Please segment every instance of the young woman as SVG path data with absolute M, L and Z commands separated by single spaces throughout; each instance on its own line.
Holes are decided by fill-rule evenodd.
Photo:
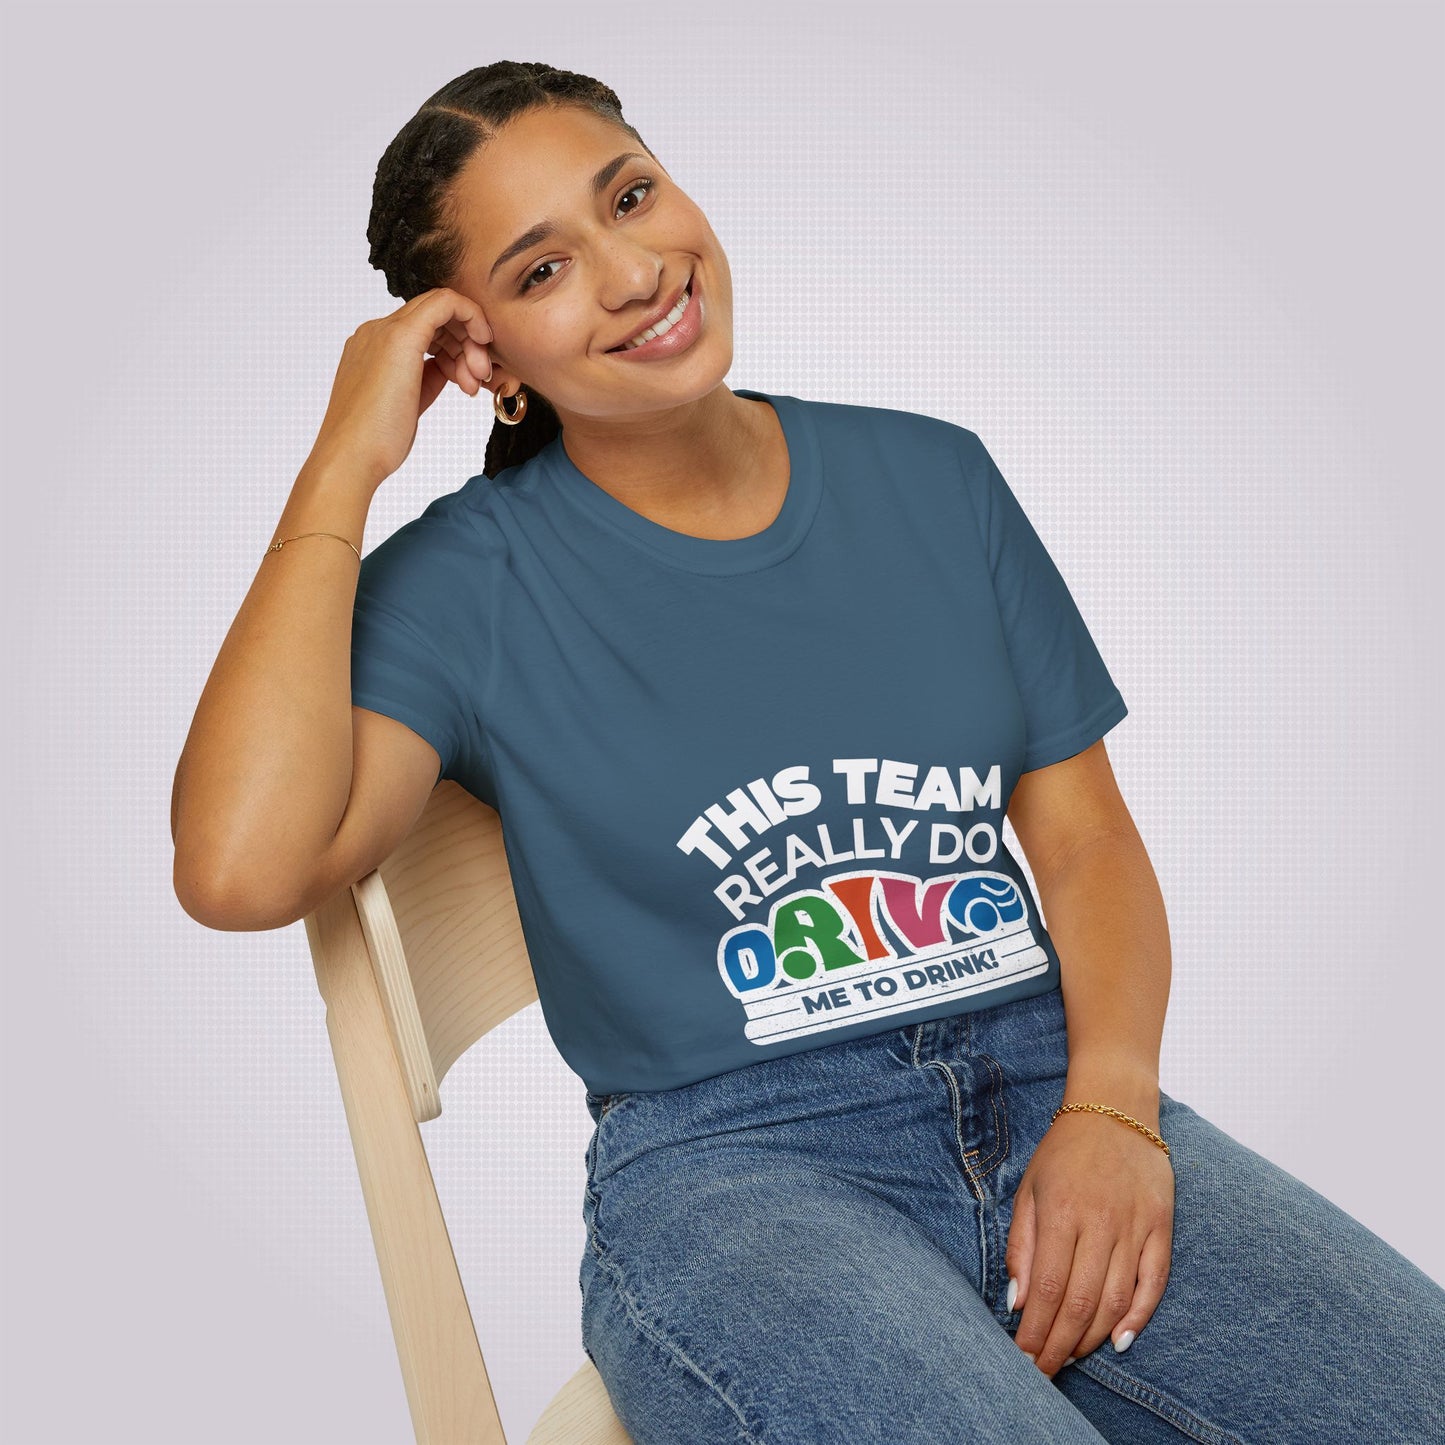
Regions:
M 414 824 L 438 780 L 450 778 L 498 810 L 545 1019 L 592 1112 L 581 1285 L 583 1343 L 638 1444 L 996 1441 L 1419 1442 L 1442 1439 L 1445 1292 L 1363 1225 L 1157 1087 L 1171 957 L 1162 895 L 1101 741 L 1127 711 L 1060 573 L 977 435 L 923 414 L 730 389 L 732 279 L 717 236 L 597 81 L 537 63 L 500 62 L 465 74 L 433 95 L 386 149 L 376 176 L 370 255 L 403 305 L 347 340 L 325 421 L 207 686 L 176 779 L 177 893 L 192 915 L 218 928 L 272 928 L 297 919 L 384 860 Z M 485 468 L 357 562 L 371 497 L 408 456 L 420 417 L 448 382 L 496 410 Z M 1007 814 L 1033 866 L 1037 900 L 1002 837 Z

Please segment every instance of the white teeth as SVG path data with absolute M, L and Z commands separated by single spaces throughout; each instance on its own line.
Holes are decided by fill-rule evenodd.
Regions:
M 690 302 L 690 281 L 677 305 L 658 323 L 623 345 L 622 349 L 634 349 L 649 340 L 666 333 L 678 321 Z

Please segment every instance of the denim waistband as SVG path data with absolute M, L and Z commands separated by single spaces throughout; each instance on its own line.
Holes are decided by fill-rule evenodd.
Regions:
M 608 1152 L 614 1159 L 627 1154 L 629 1141 L 640 1149 L 745 1128 L 788 1123 L 830 1112 L 863 1112 L 891 1081 L 938 1063 L 949 1064 L 951 1077 L 984 1093 L 1011 1078 L 1020 1082 L 1062 1074 L 1067 1064 L 1067 1042 L 1061 990 L 1053 989 L 1042 993 L 765 1060 L 670 1090 L 585 1096 L 595 1124 L 608 1123 Z

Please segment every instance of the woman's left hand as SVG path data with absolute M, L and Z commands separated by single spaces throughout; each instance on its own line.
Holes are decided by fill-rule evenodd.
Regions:
M 1123 1122 L 1093 1110 L 1061 1115 L 1046 1132 L 1028 1164 L 1016 1193 L 1005 1259 L 1010 1277 L 1018 1283 L 1013 1308 L 1023 1310 L 1015 1341 L 1050 1378 L 1069 1358 L 1085 1356 L 1109 1338 L 1126 1349 L 1154 1312 L 1164 1292 L 1170 1268 L 1174 1203 L 1174 1176 L 1171 1161 L 1156 1144 Z

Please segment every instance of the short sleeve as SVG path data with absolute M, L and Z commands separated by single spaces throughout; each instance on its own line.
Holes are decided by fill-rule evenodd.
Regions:
M 469 710 L 462 687 L 440 650 L 444 643 L 438 625 L 445 614 L 446 596 L 443 569 L 426 558 L 426 535 L 415 522 L 406 524 L 363 558 L 356 591 L 351 635 L 351 697 L 353 705 L 382 713 L 406 725 L 432 745 L 441 759 L 438 780 L 456 777 L 464 762 L 470 735 Z
M 967 461 L 973 472 L 970 480 L 1010 662 L 1025 714 L 1026 742 L 1022 773 L 1064 760 L 1086 749 L 1125 717 L 1129 709 L 1110 674 L 1068 586 L 1018 500 L 981 440 L 967 431 Z

